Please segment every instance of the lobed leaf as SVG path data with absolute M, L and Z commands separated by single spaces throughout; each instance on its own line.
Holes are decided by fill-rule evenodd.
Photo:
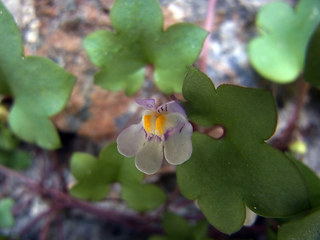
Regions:
M 30 161 L 31 157 L 30 154 L 22 150 L 18 149 L 18 145 L 19 143 L 18 139 L 13 135 L 12 131 L 8 128 L 4 124 L 0 123 L 0 164 L 14 169 L 21 170 L 26 168 L 30 165 Z
M 296 159 L 292 156 L 288 155 L 289 158 L 294 162 L 302 176 L 303 176 L 307 187 L 308 193 L 308 194 L 312 208 L 320 207 L 320 180 L 317 174 L 313 171 L 307 166 L 300 161 Z
M 78 182 L 70 189 L 71 194 L 79 198 L 94 201 L 102 200 L 108 193 L 110 189 L 110 184 L 117 182 L 121 183 L 122 188 L 121 197 L 127 202 L 129 207 L 141 212 L 147 211 L 155 208 L 162 204 L 166 199 L 166 194 L 158 187 L 152 184 L 143 184 L 143 173 L 137 170 L 134 164 L 134 160 L 131 158 L 129 159 L 118 153 L 115 141 L 101 151 L 98 159 L 88 154 L 82 153 L 74 153 L 71 160 L 71 171 Z
M 109 191 L 109 187 L 108 180 L 105 176 L 110 176 L 104 172 L 107 170 L 105 168 L 106 164 L 104 160 L 98 160 L 92 156 L 88 154 L 82 153 L 73 153 L 71 160 L 71 171 L 74 176 L 77 180 L 77 183 L 71 188 L 70 193 L 76 197 L 83 199 L 92 200 L 92 201 L 99 200 L 105 197 Z
M 223 137 L 218 140 L 200 133 L 194 133 L 192 138 L 193 146 L 193 152 L 191 158 L 184 164 L 177 168 L 178 183 L 183 194 L 190 199 L 197 200 L 201 209 L 211 224 L 221 231 L 229 234 L 238 231 L 242 226 L 245 220 L 245 205 L 257 214 L 268 217 L 286 217 L 310 208 L 306 185 L 295 164 L 282 153 L 268 145 L 265 141 L 272 136 L 276 126 L 276 110 L 272 96 L 268 91 L 238 87 L 229 85 L 223 85 L 215 89 L 211 80 L 204 74 L 194 68 L 190 68 L 183 86 L 183 96 L 187 101 L 184 106 L 190 119 L 200 125 L 208 127 L 218 125 L 223 126 L 225 132 Z
M 19 30 L 12 17 L 0 1 L 0 32 L 5 33 L 0 35 L 0 93 L 13 95 L 15 101 L 9 116 L 9 124 L 14 133 L 22 139 L 48 149 L 58 148 L 60 145 L 60 140 L 56 130 L 49 118 L 61 111 L 65 105 L 71 93 L 75 80 L 73 76 L 59 67 L 51 61 L 45 58 L 32 56 L 28 57 L 23 57 L 23 51 L 22 42 Z
M 320 2 L 317 0 L 301 0 L 294 11 L 287 3 L 281 2 L 273 2 L 268 4 L 259 11 L 256 22 L 257 27 L 260 31 L 261 35 L 250 41 L 248 49 L 251 62 L 255 69 L 263 76 L 275 82 L 282 83 L 286 83 L 294 81 L 303 69 L 304 65 L 305 55 L 308 42 L 313 32 L 320 21 Z
M 297 217 L 296 219 L 282 225 L 281 226 L 278 232 L 278 240 L 284 240 L 291 239 L 289 240 L 300 239 L 312 239 L 316 240 L 320 238 L 320 226 L 319 222 L 320 218 L 320 208 L 319 210 L 320 202 L 320 180 L 316 173 L 300 161 L 289 155 L 290 159 L 295 163 L 298 168 L 300 172 L 304 177 L 306 183 L 311 204 L 313 208 L 309 213 Z
M 163 219 L 163 223 L 162 223 L 166 236 L 153 236 L 148 240 L 205 240 L 210 238 L 206 238 L 207 233 L 208 229 L 208 225 L 206 221 L 202 220 L 193 225 L 191 225 L 183 218 L 170 212 L 166 212 L 164 215 Z
M 0 123 L 0 149 L 3 150 L 9 151 L 13 150 L 17 147 L 19 142 L 17 138 L 13 135 L 12 131 L 6 126 L 4 124 Z
M 129 34 L 130 37 L 136 38 L 140 38 L 147 43 L 147 38 L 151 35 L 155 35 L 162 30 L 163 26 L 163 17 L 161 11 L 160 6 L 156 0 L 149 0 L 145 1 L 139 0 L 130 1 L 126 0 L 116 0 L 110 14 L 110 15 L 113 26 L 119 34 Z
M 195 61 L 201 50 L 201 44 L 206 35 L 204 31 L 196 26 L 186 23 L 179 23 L 171 26 L 162 34 L 157 42 L 150 42 L 153 52 L 151 60 L 155 68 L 154 78 L 156 83 L 160 90 L 166 93 L 177 92 L 181 92 L 184 76 L 187 70 L 187 67 Z
M 190 227 L 187 221 L 181 217 L 170 212 L 166 212 L 164 215 L 163 220 L 163 225 L 162 223 L 165 232 L 171 237 L 175 239 L 188 239 L 191 235 L 192 237 L 192 232 Z
M 122 191 L 121 196 L 126 202 L 127 200 L 128 207 L 134 209 L 138 211 L 143 212 L 154 209 L 164 203 L 166 199 L 166 195 L 160 188 L 155 185 L 151 184 L 131 184 L 127 183 L 129 184 L 123 184 L 122 187 Z
M 306 216 L 300 219 L 293 221 L 290 222 L 281 226 L 278 232 L 278 240 L 298 240 L 303 239 L 314 240 L 318 240 L 320 237 L 320 209 L 318 208 Z
M 22 150 L 18 149 L 16 149 L 12 151 L 8 151 L 0 149 L 0 164 L 17 170 L 21 170 L 25 169 L 30 166 L 31 161 L 31 157 L 30 154 Z
M 113 91 L 125 90 L 126 94 L 130 95 L 136 93 L 142 86 L 145 74 L 144 67 L 149 64 L 153 65 L 155 69 L 155 82 L 161 91 L 166 93 L 181 92 L 183 77 L 186 71 L 186 67 L 194 62 L 200 53 L 202 45 L 206 36 L 206 32 L 202 29 L 191 24 L 176 24 L 163 31 L 163 18 L 158 0 L 116 0 L 110 14 L 114 32 L 106 31 L 98 31 L 91 34 L 84 39 L 84 46 L 92 62 L 101 69 L 95 76 L 95 83 L 105 89 Z

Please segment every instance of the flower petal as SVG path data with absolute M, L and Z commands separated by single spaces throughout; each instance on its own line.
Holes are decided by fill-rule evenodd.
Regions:
M 186 119 L 187 117 L 184 110 L 177 102 L 178 101 L 171 101 L 162 105 L 157 108 L 157 112 L 160 113 L 164 111 L 169 112 L 174 112 L 182 114 Z
M 165 141 L 164 142 L 164 154 L 167 161 L 171 164 L 176 165 L 180 164 L 184 162 L 190 158 L 192 153 L 192 143 L 191 138 L 193 131 L 192 125 L 188 122 L 186 122 L 183 127 L 176 132 L 172 135 Z
M 146 140 L 146 134 L 143 128 L 142 124 L 135 124 L 125 129 L 121 132 L 117 138 L 117 147 L 119 152 L 123 155 L 127 157 L 131 157 L 136 155 L 138 151 L 143 145 L 143 144 Z
M 163 143 L 157 137 L 153 137 L 153 138 L 147 141 L 143 146 L 141 150 L 137 153 L 135 161 L 136 167 L 141 171 L 147 174 L 153 174 L 159 170 L 162 164 L 163 158 Z
M 165 114 L 166 121 L 165 122 L 165 131 L 164 136 L 166 141 L 170 136 L 171 136 L 177 133 L 179 133 L 183 126 L 187 123 L 188 123 L 187 119 L 181 114 L 176 112 L 171 113 Z
M 253 225 L 257 217 L 257 214 L 256 214 L 246 206 L 246 218 L 244 223 L 245 224 L 243 225 L 248 227 Z
M 154 111 L 156 110 L 156 106 L 155 101 L 154 99 L 136 99 L 136 103 L 140 105 L 146 109 Z

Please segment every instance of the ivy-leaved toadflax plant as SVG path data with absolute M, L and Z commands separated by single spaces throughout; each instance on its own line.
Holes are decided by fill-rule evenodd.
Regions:
M 192 125 L 188 122 L 187 117 L 183 109 L 175 100 L 162 105 L 156 108 L 155 99 L 149 99 L 143 100 L 139 99 L 135 101 L 147 110 L 143 111 L 141 122 L 133 125 L 123 130 L 118 136 L 117 141 L 118 151 L 123 155 L 127 157 L 135 156 L 135 163 L 137 168 L 141 171 L 147 174 L 153 174 L 159 170 L 162 164 L 163 158 L 165 158 L 170 164 L 177 165 L 181 164 L 190 158 L 192 151 L 192 143 L 191 138 L 193 131 Z

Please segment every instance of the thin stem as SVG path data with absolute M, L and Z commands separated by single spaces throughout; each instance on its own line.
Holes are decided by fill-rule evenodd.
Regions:
M 34 227 L 35 224 L 43 218 L 51 214 L 52 213 L 52 209 L 48 209 L 48 210 L 41 213 L 34 218 L 27 224 L 21 229 L 18 235 L 20 236 L 24 236 L 26 232 L 28 232 L 30 228 Z
M 60 162 L 56 151 L 51 151 L 50 153 L 51 159 L 52 159 L 54 164 L 53 169 L 57 174 L 57 179 L 58 183 L 57 185 L 63 192 L 67 192 L 67 185 L 65 177 L 64 179 L 63 171 L 63 167 Z
M 44 240 L 48 239 L 48 236 L 51 224 L 56 214 L 55 212 L 51 212 L 48 216 L 47 220 L 44 225 L 44 226 L 41 231 L 40 237 L 39 238 L 40 240 Z
M 292 140 L 293 134 L 297 127 L 297 124 L 304 102 L 306 96 L 310 87 L 308 83 L 304 81 L 302 76 L 298 79 L 297 100 L 296 98 L 295 108 L 290 119 L 287 124 L 287 125 L 279 139 L 275 141 L 273 145 L 277 148 L 281 150 L 286 150 L 291 140 Z
M 91 204 L 81 200 L 75 198 L 57 189 L 51 188 L 46 188 L 32 179 L 1 165 L 0 166 L 0 172 L 9 177 L 12 177 L 28 185 L 29 189 L 36 192 L 41 194 L 44 198 L 54 203 L 60 203 L 59 209 L 66 208 L 74 208 L 79 209 L 102 219 L 116 223 L 126 225 L 134 228 L 143 229 L 150 222 L 154 222 L 158 220 L 154 217 L 150 216 L 141 216 L 133 214 L 123 213 L 118 212 L 112 209 L 104 209 Z M 155 226 L 149 226 L 148 232 L 155 233 L 159 233 L 160 229 Z M 35 221 L 51 212 L 47 212 L 43 213 L 36 217 Z M 56 207 L 49 210 L 57 211 L 57 204 Z
M 36 181 L 18 172 L 12 170 L 2 165 L 0 165 L 0 172 L 9 177 L 19 180 L 19 181 L 24 183 L 31 187 L 35 187 L 39 184 Z
M 210 35 L 212 31 L 215 15 L 215 8 L 217 0 L 209 0 L 208 10 L 204 27 L 206 31 L 210 32 L 209 33 L 204 43 L 202 51 L 200 56 L 200 60 L 199 67 L 202 72 L 206 72 L 206 67 L 208 55 L 210 38 Z
M 17 204 L 16 204 L 12 210 L 12 214 L 15 216 L 17 216 L 20 212 L 24 211 L 27 207 L 29 207 L 32 202 L 32 198 L 28 196 L 27 200 L 25 200 Z M 16 198 L 19 199 L 19 197 Z
M 177 183 L 174 190 L 168 199 L 160 209 L 158 213 L 157 214 L 157 218 L 160 218 L 163 213 L 168 210 L 169 207 L 171 203 L 175 201 L 175 200 L 179 195 L 180 191 L 178 186 Z
M 58 235 L 58 239 L 60 240 L 64 240 L 63 229 L 62 218 L 61 213 L 57 218 Z

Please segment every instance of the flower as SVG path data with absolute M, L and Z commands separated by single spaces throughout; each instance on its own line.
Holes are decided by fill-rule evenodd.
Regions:
M 123 155 L 127 157 L 135 156 L 135 166 L 141 171 L 147 174 L 153 174 L 159 170 L 162 164 L 163 158 L 164 158 L 171 164 L 176 165 L 181 164 L 190 158 L 192 151 L 192 145 L 191 138 L 193 131 L 192 125 L 188 121 L 185 113 L 181 106 L 175 101 L 171 101 L 156 108 L 155 101 L 154 99 L 139 99 L 135 101 L 146 109 L 142 116 L 141 122 L 133 125 L 123 130 L 119 135 L 117 139 L 117 143 L 118 151 Z

